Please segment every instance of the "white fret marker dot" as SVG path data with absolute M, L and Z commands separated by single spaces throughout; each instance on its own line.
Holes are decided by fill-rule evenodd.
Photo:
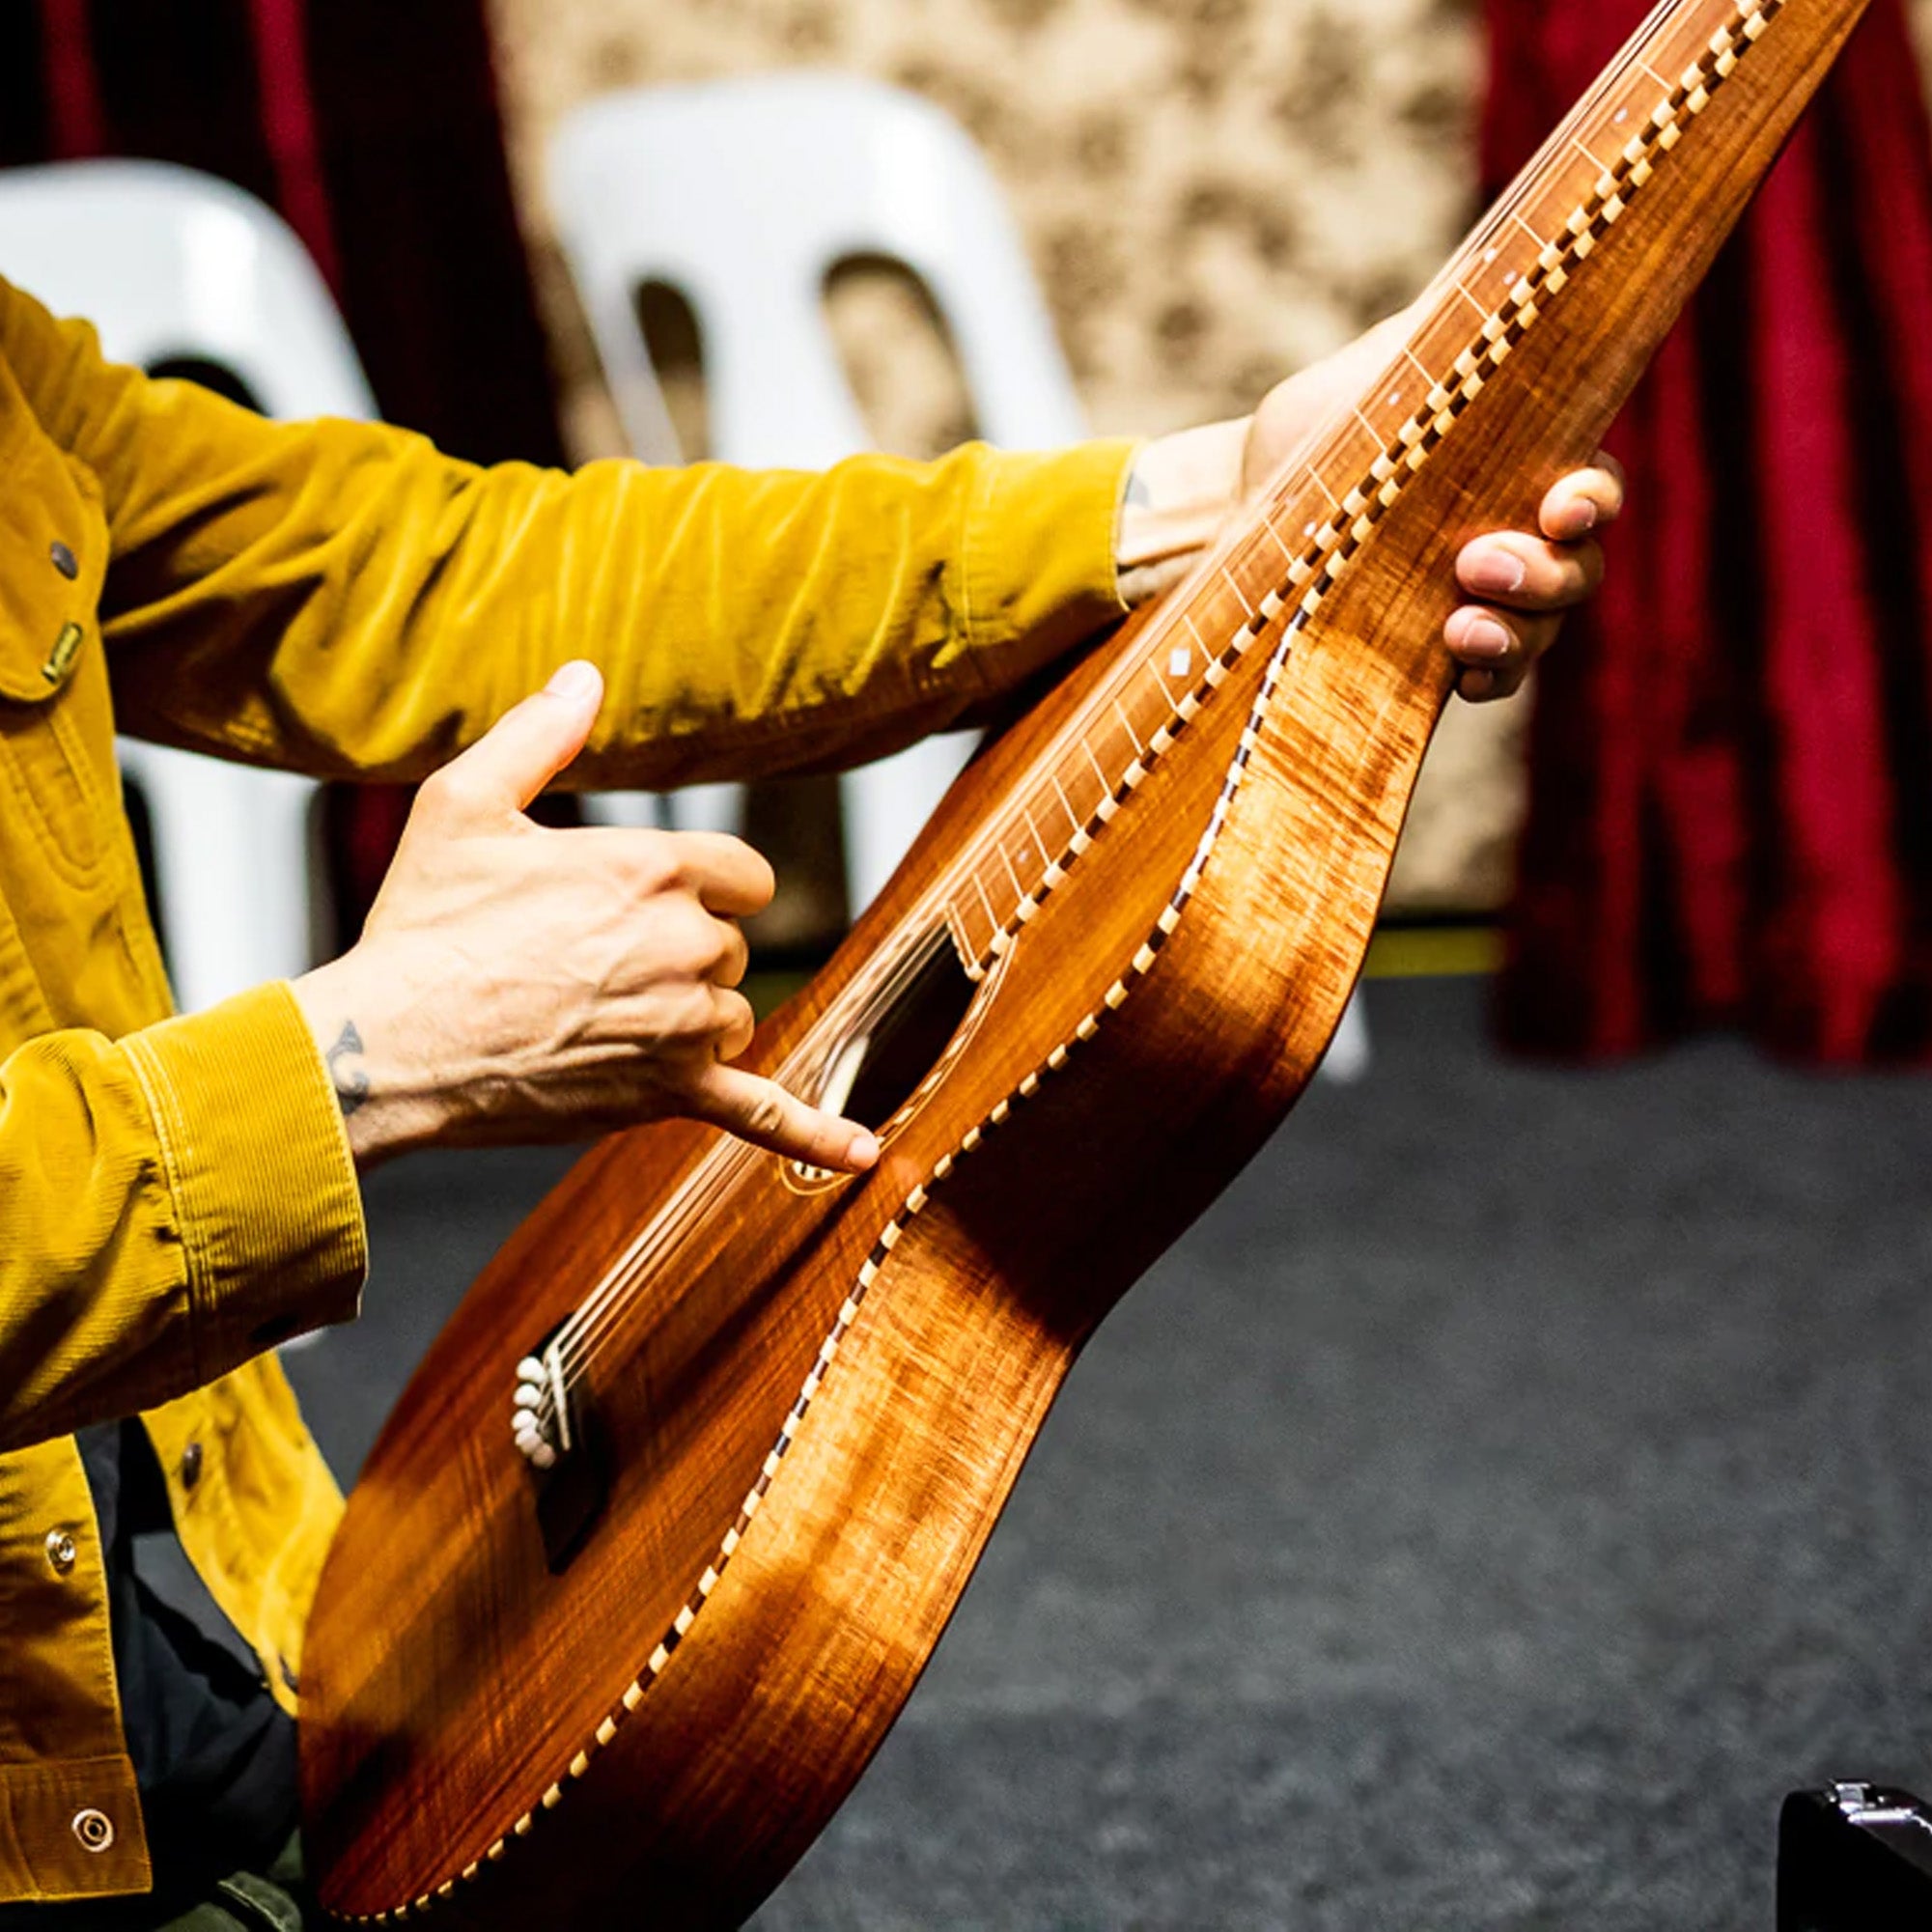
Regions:
M 1505 278 L 1505 285 L 1513 285 L 1519 278 L 1519 272 L 1513 269 L 1506 273 Z
M 1171 650 L 1168 661 L 1168 675 L 1175 678 L 1186 677 L 1191 669 L 1191 653 L 1188 646 L 1176 646 Z
M 1613 117 L 1614 125 L 1621 125 L 1628 120 L 1628 108 L 1620 108 Z
M 1484 258 L 1485 264 L 1493 264 L 1498 258 L 1498 250 L 1493 247 L 1485 251 Z
M 1305 525 L 1302 533 L 1305 538 L 1311 538 L 1315 535 L 1317 527 L 1316 522 L 1310 521 Z
M 1387 398 L 1388 405 L 1392 406 L 1398 405 L 1400 401 L 1400 391 L 1391 391 Z

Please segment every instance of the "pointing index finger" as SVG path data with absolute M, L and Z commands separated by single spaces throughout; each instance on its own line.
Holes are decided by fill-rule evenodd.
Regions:
M 808 1105 L 768 1078 L 715 1062 L 706 1068 L 691 1089 L 691 1114 L 766 1150 L 817 1166 L 854 1174 L 866 1171 L 878 1161 L 877 1138 L 863 1127 Z

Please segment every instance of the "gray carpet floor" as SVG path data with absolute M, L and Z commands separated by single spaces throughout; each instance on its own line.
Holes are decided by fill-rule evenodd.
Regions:
M 1475 982 L 1371 986 L 1376 1065 L 1359 1087 L 1319 1087 L 1270 1148 L 1109 1320 L 1074 1375 L 934 1666 L 852 1802 L 754 1923 L 763 1932 L 855 1928 L 1590 1928 L 1625 1932 L 1771 1926 L 1777 1807 L 1785 1790 L 1851 1772 L 1932 1787 L 1932 1080 L 1801 1076 L 1721 1041 L 1610 1073 L 1555 1072 L 1503 1061 L 1485 1045 Z M 556 1155 L 423 1159 L 376 1177 L 366 1318 L 291 1358 L 321 1440 L 340 1470 L 352 1472 L 415 1356 L 476 1267 L 562 1163 Z

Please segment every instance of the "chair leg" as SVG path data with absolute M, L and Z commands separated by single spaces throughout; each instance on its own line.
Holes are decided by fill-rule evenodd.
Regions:
M 586 825 L 633 829 L 658 829 L 664 826 L 667 799 L 659 794 L 628 791 L 583 794 L 578 802 Z
M 1362 988 L 1358 983 L 1346 1007 L 1318 1072 L 1318 1078 L 1343 1084 L 1352 1084 L 1365 1078 L 1369 1070 L 1371 1052 Z
M 666 797 L 674 829 L 742 834 L 744 817 L 744 787 L 734 782 L 687 786 Z

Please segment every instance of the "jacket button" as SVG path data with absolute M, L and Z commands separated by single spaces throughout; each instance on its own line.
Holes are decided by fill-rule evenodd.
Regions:
M 185 1489 L 191 1489 L 196 1485 L 201 1471 L 203 1460 L 203 1449 L 199 1442 L 191 1441 L 185 1446 L 181 1457 L 180 1470 L 181 1481 Z
M 92 1854 L 99 1854 L 110 1848 L 116 1838 L 112 1821 L 100 1810 L 89 1806 L 77 1812 L 71 1821 L 71 1830 L 83 1849 Z
M 75 1563 L 78 1549 L 70 1533 L 56 1530 L 48 1532 L 44 1546 L 49 1562 L 56 1574 L 64 1577 L 71 1571 Z
M 56 541 L 50 546 L 50 558 L 55 568 L 62 576 L 70 580 L 75 579 L 79 573 L 79 563 L 76 555 L 70 546 L 62 542 Z

